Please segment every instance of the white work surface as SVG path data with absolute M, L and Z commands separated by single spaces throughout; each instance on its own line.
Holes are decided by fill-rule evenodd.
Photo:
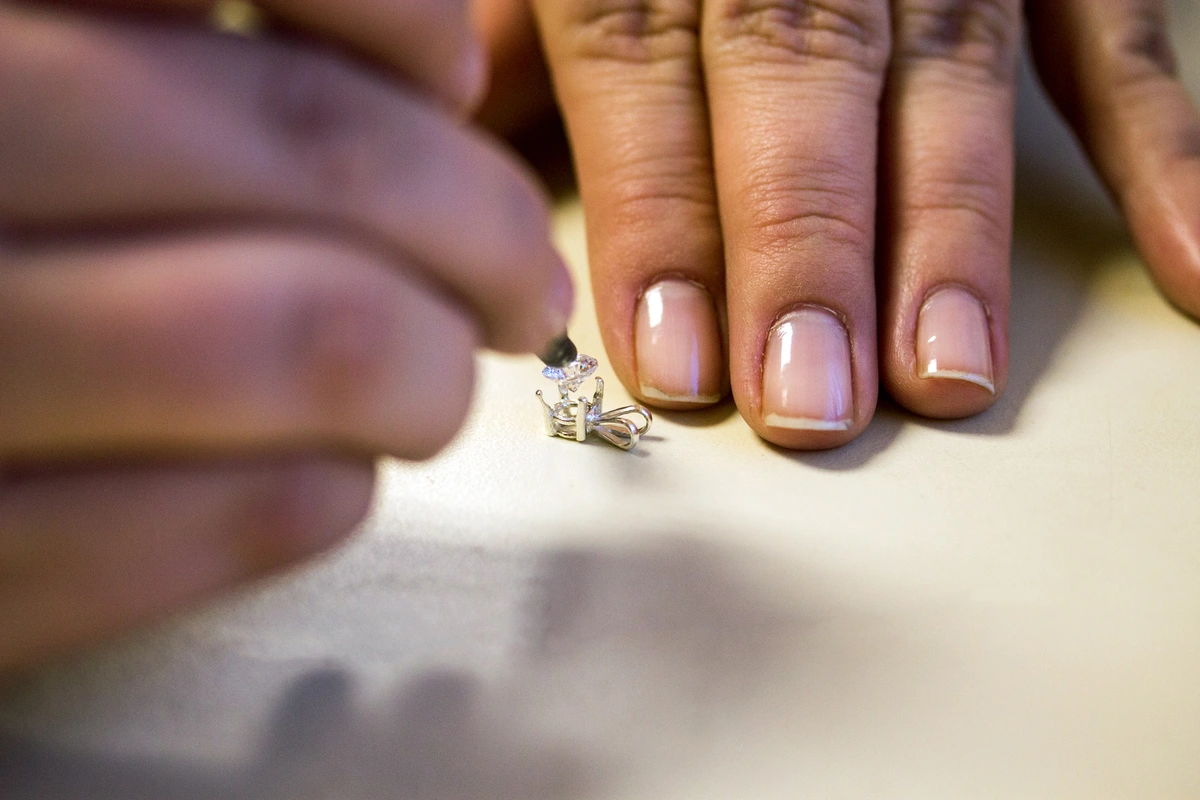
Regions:
M 1023 200 L 1014 264 L 1012 369 L 1008 392 L 992 411 L 950 424 L 918 419 L 885 402 L 861 439 L 836 451 L 802 455 L 768 446 L 750 432 L 731 405 L 691 416 L 663 413 L 635 452 L 544 437 L 533 392 L 544 384 L 535 359 L 484 356 L 475 413 L 457 443 L 429 464 L 386 464 L 373 515 L 352 543 L 318 563 L 24 681 L 0 703 L 0 797 L 348 799 L 352 800 L 703 800 L 707 798 L 1200 798 L 1200 329 L 1161 300 L 1095 194 L 1087 189 Z M 1026 166 L 1047 185 L 1068 186 L 1079 166 L 1063 156 L 1066 140 L 1036 107 L 1021 118 L 1022 143 L 1038 140 Z M 583 222 L 578 206 L 566 203 L 557 221 L 564 252 L 583 275 Z M 584 351 L 602 357 L 589 297 L 583 292 L 573 333 Z M 614 378 L 607 397 L 614 406 L 629 398 Z

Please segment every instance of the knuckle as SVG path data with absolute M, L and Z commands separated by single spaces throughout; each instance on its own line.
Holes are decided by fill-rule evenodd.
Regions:
M 381 149 L 378 145 L 383 125 L 382 113 L 371 104 L 360 102 L 361 95 L 350 69 L 331 57 L 317 56 L 291 49 L 282 49 L 271 56 L 262 74 L 258 95 L 258 105 L 270 142 L 283 144 L 279 151 L 285 154 L 285 165 L 298 170 L 324 204 L 339 206 L 361 195 L 377 181 Z
M 753 249 L 762 254 L 781 256 L 789 254 L 798 243 L 814 242 L 855 251 L 864 250 L 869 239 L 865 229 L 851 216 L 832 209 L 825 209 L 797 204 L 789 204 L 772 209 L 771 213 L 758 219 L 754 225 L 760 242 Z
M 875 74 L 882 73 L 886 66 L 890 45 L 890 35 L 885 4 L 869 0 L 722 0 L 716 24 L 716 38 L 724 49 L 734 50 L 753 60 L 822 61 L 841 63 Z
M 665 214 L 675 215 L 682 214 L 701 223 L 716 225 L 716 202 L 711 163 L 707 155 L 702 153 L 677 153 L 673 154 L 658 154 L 625 163 L 615 172 L 612 182 L 612 225 L 621 229 L 635 230 L 645 225 L 645 220 L 661 218 Z
M 697 52 L 697 37 L 700 21 L 699 0 L 568 0 L 567 14 L 576 52 L 584 58 L 632 63 L 650 63 L 682 59 L 693 60 Z
M 338 428 L 344 428 L 347 417 L 367 410 L 373 400 L 388 383 L 396 356 L 392 346 L 402 322 L 391 291 L 373 291 L 371 286 L 354 286 L 347 282 L 329 282 L 291 288 L 291 297 L 285 300 L 280 346 L 285 364 L 301 394 L 318 418 Z
M 434 456 L 453 440 L 463 425 L 470 410 L 475 381 L 474 351 L 477 341 L 473 328 L 465 324 L 445 327 L 437 345 L 434 369 L 435 379 L 427 381 L 420 389 L 422 393 L 419 406 L 423 411 L 423 416 L 415 417 L 413 436 L 403 456 L 412 459 L 426 459 Z
M 753 248 L 760 252 L 786 256 L 799 242 L 816 241 L 854 250 L 867 250 L 873 238 L 872 225 L 865 219 L 863 198 L 870 196 L 849 171 L 836 165 L 816 165 L 808 161 L 787 171 L 791 178 L 780 178 L 777 171 L 772 177 L 752 180 L 744 204 L 749 216 L 748 228 L 754 235 Z
M 949 63 L 958 69 L 967 68 L 979 71 L 991 80 L 1011 81 L 1015 71 L 1020 35 L 1020 4 L 1015 0 L 913 0 L 899 5 L 895 22 L 895 58 L 902 62 L 922 62 Z
M 1011 236 L 1010 212 L 1007 190 L 997 184 L 966 178 L 927 183 L 915 188 L 905 202 L 905 212 L 911 224 L 930 229 L 945 228 L 950 235 L 959 235 L 965 231 L 982 238 L 992 245 L 1007 247 Z
M 236 551 L 239 562 L 253 569 L 264 570 L 289 564 L 322 550 L 343 538 L 365 516 L 370 495 L 371 470 L 324 462 L 307 461 L 288 466 L 275 468 L 270 476 L 257 482 L 235 501 L 226 530 L 230 532 L 229 545 Z

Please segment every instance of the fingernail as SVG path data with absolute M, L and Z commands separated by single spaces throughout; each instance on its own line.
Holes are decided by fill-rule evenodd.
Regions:
M 804 307 L 785 315 L 774 326 L 768 336 L 764 361 L 762 410 L 764 423 L 769 427 L 826 431 L 849 430 L 853 420 L 853 406 L 850 345 L 847 331 L 840 319 L 828 310 L 815 307 Z
M 702 287 L 684 279 L 666 279 L 653 284 L 645 291 L 638 304 L 635 325 L 635 344 L 640 392 L 645 398 L 673 402 L 703 404 L 714 403 L 721 399 L 723 361 L 718 322 L 712 296 Z
M 952 379 L 973 383 L 987 389 L 991 394 L 995 392 L 988 318 L 979 299 L 969 291 L 958 287 L 947 287 L 936 290 L 927 297 L 919 312 L 916 337 L 916 351 L 920 378 Z

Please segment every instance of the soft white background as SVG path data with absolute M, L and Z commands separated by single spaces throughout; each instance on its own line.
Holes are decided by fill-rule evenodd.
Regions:
M 692 417 L 662 414 L 636 452 L 545 438 L 532 392 L 542 384 L 535 359 L 484 356 L 476 411 L 457 444 L 430 464 L 386 466 L 373 516 L 351 544 L 322 562 L 24 681 L 0 701 L 0 797 L 538 800 L 716 798 L 1200 798 L 1200 329 L 1161 301 L 1067 137 L 1026 75 L 1019 128 L 1022 154 L 1009 391 L 993 410 L 973 420 L 934 424 L 884 404 L 862 439 L 833 453 L 794 454 L 761 443 L 728 406 Z M 1192 87 L 1200 86 L 1200 7 L 1176 3 L 1180 49 Z M 558 236 L 581 279 L 585 274 L 582 216 L 570 202 L 559 209 Z M 572 333 L 585 351 L 602 357 L 586 291 Z M 628 399 L 613 379 L 609 404 Z

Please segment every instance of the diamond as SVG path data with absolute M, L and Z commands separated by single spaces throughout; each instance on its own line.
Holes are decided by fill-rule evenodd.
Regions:
M 578 391 L 582 385 L 596 370 L 598 363 L 595 358 L 580 353 L 576 359 L 562 368 L 547 366 L 542 371 L 543 376 L 557 382 L 561 389 L 570 392 Z

